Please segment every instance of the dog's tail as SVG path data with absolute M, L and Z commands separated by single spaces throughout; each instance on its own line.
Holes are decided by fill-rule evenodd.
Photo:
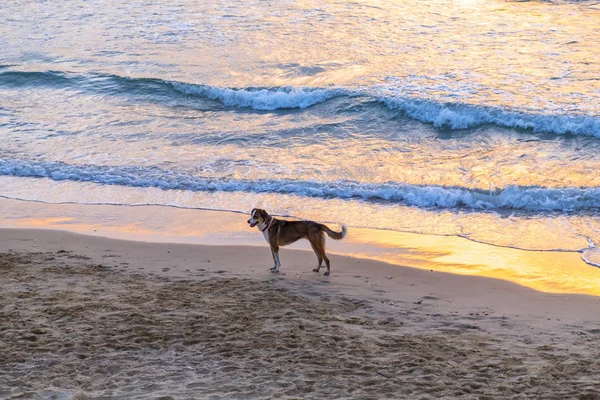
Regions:
M 321 224 L 321 227 L 324 232 L 326 232 L 329 237 L 335 240 L 340 240 L 344 238 L 347 234 L 347 229 L 346 225 L 342 225 L 342 231 L 340 232 L 336 232 L 332 230 L 325 225 Z

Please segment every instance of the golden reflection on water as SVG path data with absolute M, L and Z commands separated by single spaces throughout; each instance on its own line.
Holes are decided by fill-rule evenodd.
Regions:
M 455 236 L 436 236 L 370 229 L 350 228 L 348 238 L 339 242 L 328 240 L 328 252 L 377 260 L 403 266 L 466 275 L 473 275 L 507 280 L 542 292 L 600 295 L 600 269 L 584 263 L 579 252 L 557 252 L 529 251 L 495 246 L 474 242 Z M 8 218 L 0 215 L 0 227 L 51 229 L 58 229 L 122 239 L 156 242 L 167 242 L 220 245 L 251 245 L 266 246 L 264 239 L 255 229 L 249 229 L 246 223 L 247 216 L 243 214 L 209 211 L 170 209 L 162 207 L 131 207 L 80 205 L 60 205 L 28 203 L 24 212 L 22 202 L 4 199 L 0 201 Z M 308 243 L 302 242 L 290 247 L 309 251 Z M 86 212 L 81 212 L 81 207 L 85 208 Z M 331 228 L 338 229 L 333 223 Z M 28 215 L 19 219 L 22 214 Z
M 406 78 L 425 87 L 433 87 L 440 82 L 439 91 L 450 94 L 452 81 L 471 81 L 478 89 L 462 93 L 461 101 L 468 102 L 505 104 L 509 103 L 535 109 L 541 103 L 548 107 L 559 104 L 551 93 L 569 89 L 573 92 L 587 93 L 589 85 L 596 86 L 595 75 L 598 71 L 594 47 L 600 35 L 600 10 L 576 4 L 550 4 L 538 2 L 474 1 L 401 2 L 393 0 L 345 2 L 304 0 L 274 4 L 267 9 L 244 9 L 245 13 L 256 15 L 251 21 L 245 21 L 241 8 L 237 19 L 214 16 L 225 33 L 238 32 L 240 22 L 246 23 L 243 35 L 222 49 L 226 59 L 247 65 L 248 70 L 242 72 L 238 66 L 231 68 L 236 84 L 301 85 L 316 86 L 332 83 L 344 85 L 362 81 L 369 84 L 385 81 L 389 77 Z M 198 16 L 208 13 L 204 5 L 198 4 Z M 207 56 L 197 52 L 189 55 L 191 60 Z M 250 66 L 258 62 L 261 70 Z M 566 73 L 570 74 L 568 79 L 561 79 Z
M 581 254 L 576 252 L 551 252 L 529 251 L 494 246 L 478 243 L 454 236 L 436 236 L 364 229 L 352 229 L 348 237 L 348 248 L 365 244 L 373 245 L 373 250 L 353 253 L 351 249 L 347 254 L 358 257 L 370 258 L 395 264 L 465 275 L 475 275 L 506 280 L 544 292 L 563 293 L 578 293 L 592 295 L 600 295 L 600 268 L 593 267 L 581 261 Z

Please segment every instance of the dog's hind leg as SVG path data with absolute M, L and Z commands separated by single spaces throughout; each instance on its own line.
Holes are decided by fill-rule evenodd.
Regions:
M 323 255 L 322 256 L 325 262 L 327 269 L 327 271 L 323 274 L 327 276 L 330 275 L 330 262 L 326 255 L 325 256 L 325 251 L 323 251 Z
M 325 250 L 325 235 L 323 234 L 319 236 L 321 241 L 320 245 L 321 253 L 322 251 L 321 256 L 325 262 L 327 269 L 324 275 L 328 276 L 329 274 L 330 276 L 330 261 L 326 255 Z
M 330 262 L 328 258 L 325 253 L 325 237 L 323 233 L 318 233 L 320 234 L 313 239 L 315 240 L 311 240 L 311 245 L 317 256 L 319 260 L 319 266 L 312 271 L 318 272 L 321 266 L 322 260 L 326 262 L 325 263 L 327 270 L 324 274 L 326 276 L 330 274 Z
M 316 255 L 318 260 L 318 263 L 317 267 L 313 269 L 313 272 L 319 272 L 320 269 L 323 261 L 323 258 L 322 258 L 318 249 L 317 246 L 314 245 L 312 241 L 310 241 L 311 246 Z

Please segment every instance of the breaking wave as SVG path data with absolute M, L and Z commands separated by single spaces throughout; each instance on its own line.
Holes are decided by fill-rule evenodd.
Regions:
M 171 82 L 175 88 L 183 93 L 204 96 L 212 100 L 217 100 L 226 106 L 241 107 L 246 107 L 258 110 L 272 111 L 279 109 L 306 108 L 344 94 L 344 91 L 340 89 L 321 89 L 289 87 L 275 88 L 260 88 L 238 89 L 223 88 L 204 85 L 195 85 L 176 82 Z
M 397 88 L 386 87 L 328 88 L 302 87 L 260 87 L 230 88 L 150 78 L 131 78 L 112 75 L 94 74 L 83 75 L 52 71 L 40 72 L 22 72 L 9 69 L 0 71 L 0 87 L 47 86 L 64 89 L 87 90 L 114 95 L 136 95 L 143 94 L 144 98 L 159 102 L 178 96 L 193 97 L 214 101 L 228 107 L 245 108 L 263 111 L 270 111 L 290 109 L 304 109 L 327 101 L 337 97 L 363 97 L 365 102 L 382 105 L 401 114 L 425 123 L 429 123 L 440 129 L 466 129 L 488 124 L 493 124 L 501 127 L 528 130 L 538 133 L 585 135 L 600 138 L 600 116 L 595 115 L 546 113 L 459 103 L 450 103 L 404 96 Z
M 427 186 L 412 185 L 399 182 L 377 183 L 366 183 L 346 180 L 330 181 L 316 181 L 284 179 L 266 179 L 252 180 L 213 178 L 199 176 L 157 168 L 128 166 L 114 167 L 90 165 L 73 165 L 61 162 L 43 162 L 9 159 L 0 159 L 0 175 L 37 178 L 47 178 L 58 181 L 92 182 L 101 184 L 137 187 L 153 187 L 167 190 L 275 193 L 321 198 L 360 199 L 369 201 L 398 203 L 418 207 L 457 208 L 469 208 L 482 210 L 507 209 L 530 211 L 555 211 L 566 212 L 578 210 L 600 210 L 600 188 L 550 188 L 510 186 L 496 191 L 488 192 L 461 187 Z
M 488 124 L 493 124 L 501 127 L 530 130 L 536 133 L 546 133 L 584 135 L 600 138 L 600 118 L 591 116 L 582 115 L 538 114 L 507 110 L 490 107 L 469 105 L 457 103 L 451 104 L 425 100 L 404 98 L 395 94 L 389 97 L 381 96 L 377 99 L 391 109 L 400 111 L 406 115 L 421 122 L 432 123 L 436 128 L 455 129 L 466 129 Z

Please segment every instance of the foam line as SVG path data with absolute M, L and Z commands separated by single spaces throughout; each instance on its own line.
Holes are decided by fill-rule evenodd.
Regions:
M 457 208 L 466 207 L 476 209 L 509 209 L 533 211 L 559 211 L 592 210 L 600 209 L 600 188 L 555 188 L 510 186 L 493 192 L 487 192 L 461 187 L 427 186 L 412 185 L 399 182 L 377 183 L 365 183 L 345 180 L 331 181 L 276 180 L 266 179 L 255 180 L 223 179 L 197 176 L 156 168 L 131 166 L 115 167 L 88 165 L 73 165 L 61 162 L 42 162 L 13 159 L 0 159 L 0 175 L 37 178 L 47 178 L 58 181 L 74 181 L 135 187 L 154 187 L 167 190 L 210 191 L 235 192 L 274 193 L 323 198 L 358 199 L 373 201 L 393 202 L 420 207 Z

